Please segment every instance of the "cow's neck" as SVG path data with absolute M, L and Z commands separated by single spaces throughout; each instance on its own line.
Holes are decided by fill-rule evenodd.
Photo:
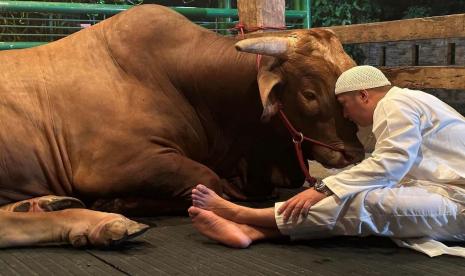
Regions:
M 256 79 L 257 75 L 256 55 L 238 52 L 234 47 L 236 40 L 232 38 L 220 36 L 190 23 L 186 24 L 184 17 L 176 18 L 174 14 L 169 24 L 173 25 L 186 25 L 177 31 L 175 35 L 156 24 L 149 24 L 150 28 L 142 32 L 124 31 L 130 26 L 137 23 L 137 18 L 131 21 L 124 17 L 116 17 L 99 26 L 105 29 L 104 38 L 108 45 L 109 52 L 117 64 L 121 66 L 123 73 L 136 78 L 151 90 L 160 92 L 169 97 L 178 97 L 169 93 L 182 93 L 201 116 L 208 116 L 219 126 L 229 130 L 242 127 L 246 124 L 258 124 L 261 116 L 262 110 Z
M 208 137 L 211 142 L 210 155 L 211 159 L 203 160 L 208 164 L 214 166 L 216 171 L 221 174 L 230 172 L 231 168 L 237 166 L 237 161 L 247 149 L 257 141 L 257 135 L 263 132 L 261 128 L 267 128 L 260 121 L 261 114 L 263 109 L 260 99 L 257 82 L 257 55 L 238 52 L 234 47 L 235 41 L 229 38 L 220 38 L 210 43 L 196 45 L 195 52 L 190 55 L 181 74 L 182 78 L 177 81 L 181 86 L 181 90 L 196 109 Z
M 195 53 L 190 53 L 176 78 L 178 83 L 188 99 L 194 102 L 195 106 L 199 106 L 199 102 L 212 111 L 212 115 L 223 125 L 234 124 L 238 124 L 238 122 L 251 121 L 258 122 L 262 111 L 256 80 L 257 73 L 256 60 L 256 55 L 238 52 L 234 47 L 234 41 L 229 38 L 221 38 L 207 44 L 203 43 L 195 46 Z
M 262 110 L 256 80 L 257 73 L 256 62 L 256 55 L 238 52 L 234 47 L 236 40 L 232 38 L 220 36 L 190 23 L 183 17 L 173 14 L 169 18 L 169 22 L 163 25 L 153 23 L 146 29 L 138 31 L 126 31 L 131 27 L 138 28 L 139 21 L 137 16 L 131 17 L 132 13 L 127 13 L 126 17 L 115 17 L 101 24 L 99 28 L 105 28 L 103 40 L 107 41 L 109 52 L 116 63 L 120 65 L 124 73 L 136 78 L 150 89 L 157 91 L 162 91 L 166 94 L 180 92 L 197 108 L 203 108 L 210 111 L 218 119 L 220 124 L 228 124 L 238 120 L 233 115 L 239 111 L 243 117 L 252 116 L 259 120 Z M 175 36 L 173 31 L 168 33 L 167 29 L 177 27 Z

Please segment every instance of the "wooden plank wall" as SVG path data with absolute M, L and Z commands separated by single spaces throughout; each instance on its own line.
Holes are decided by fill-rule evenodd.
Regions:
M 385 42 L 426 39 L 447 38 L 454 38 L 465 37 L 465 14 L 452 15 L 422 18 L 364 24 L 358 24 L 325 28 L 334 31 L 343 44 L 347 44 L 377 42 Z M 417 88 L 465 89 L 465 66 L 404 66 L 402 67 L 385 67 L 381 68 L 390 78 L 394 84 L 404 87 Z

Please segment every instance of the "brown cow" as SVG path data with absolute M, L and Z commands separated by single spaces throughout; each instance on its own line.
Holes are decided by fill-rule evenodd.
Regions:
M 202 183 L 219 193 L 223 191 L 224 178 L 231 178 L 238 174 L 239 160 L 246 160 L 248 164 L 241 192 L 252 193 L 257 185 L 271 183 L 271 168 L 281 169 L 281 182 L 290 180 L 301 184 L 303 179 L 292 151 L 292 143 L 285 128 L 275 115 L 280 104 L 294 126 L 308 136 L 345 149 L 349 156 L 315 145 L 306 147 L 306 154 L 329 166 L 343 166 L 362 159 L 362 148 L 355 136 L 355 126 L 343 119 L 333 94 L 334 83 L 341 72 L 354 65 L 332 32 L 320 30 L 301 30 L 246 39 L 239 42 L 237 38 L 224 37 L 195 25 L 170 9 L 154 5 L 143 5 L 129 10 L 56 42 L 31 49 L 8 51 L 0 53 L 0 63 L 4 69 L 0 73 L 1 108 L 0 113 L 0 202 L 8 210 L 57 210 L 84 205 L 73 196 L 89 203 L 101 198 L 108 199 L 118 198 L 124 211 L 144 209 L 144 203 L 150 203 L 146 213 L 155 214 L 185 209 L 190 203 L 190 191 L 196 184 Z M 92 244 L 103 244 L 139 233 L 145 228 L 116 215 L 82 210 L 67 210 L 49 213 L 0 214 L 3 231 L 16 231 L 18 222 L 26 226 L 19 238 L 0 233 L 0 245 L 25 244 L 54 240 L 49 228 L 65 218 L 68 233 L 82 229 L 64 240 L 80 245 L 83 234 Z M 256 54 L 237 52 L 235 46 L 241 51 L 264 54 L 258 69 Z M 69 196 L 64 198 L 56 197 L 39 198 L 46 195 Z M 74 219 L 82 218 L 81 225 Z

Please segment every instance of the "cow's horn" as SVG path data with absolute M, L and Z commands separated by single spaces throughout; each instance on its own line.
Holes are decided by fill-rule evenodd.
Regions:
M 235 46 L 238 51 L 240 51 L 258 54 L 273 56 L 280 58 L 287 58 L 290 46 L 290 39 L 286 37 L 260 37 L 256 38 L 251 38 L 242 40 L 236 43 Z

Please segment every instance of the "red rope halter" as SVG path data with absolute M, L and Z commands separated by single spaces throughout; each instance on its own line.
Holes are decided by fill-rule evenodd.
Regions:
M 305 180 L 312 186 L 316 181 L 316 179 L 310 175 L 309 169 L 306 164 L 303 154 L 302 147 L 301 145 L 304 140 L 316 145 L 330 149 L 334 151 L 341 152 L 344 156 L 348 156 L 343 148 L 337 148 L 333 146 L 319 141 L 308 137 L 302 134 L 302 132 L 296 130 L 287 117 L 284 112 L 281 104 L 279 104 L 279 108 L 278 113 L 285 126 L 288 130 L 291 135 L 294 145 L 299 164 L 302 171 L 305 176 Z
M 278 112 L 279 116 L 288 130 L 291 135 L 292 139 L 295 149 L 300 168 L 304 175 L 306 181 L 312 186 L 316 183 L 316 179 L 310 175 L 309 169 L 306 164 L 303 154 L 302 147 L 301 145 L 304 140 L 316 145 L 330 149 L 334 151 L 341 152 L 347 159 L 347 154 L 343 148 L 337 148 L 328 144 L 324 143 L 308 137 L 302 134 L 302 132 L 296 130 L 289 120 L 285 114 L 281 103 L 279 103 L 279 107 Z M 268 27 L 262 26 L 250 28 L 246 28 L 245 24 L 239 23 L 232 29 L 234 29 L 241 33 L 243 38 L 246 32 L 269 29 L 280 30 L 284 30 L 287 28 L 285 26 L 281 27 Z M 258 72 L 262 56 L 261 54 L 257 54 L 256 64 Z
M 245 33 L 258 31 L 259 30 L 286 30 L 286 26 L 277 27 L 265 26 L 252 27 L 248 27 L 244 24 L 240 22 L 239 23 L 235 25 L 236 26 L 231 29 L 234 30 L 235 30 L 241 33 L 242 37 L 243 35 L 244 37 Z

